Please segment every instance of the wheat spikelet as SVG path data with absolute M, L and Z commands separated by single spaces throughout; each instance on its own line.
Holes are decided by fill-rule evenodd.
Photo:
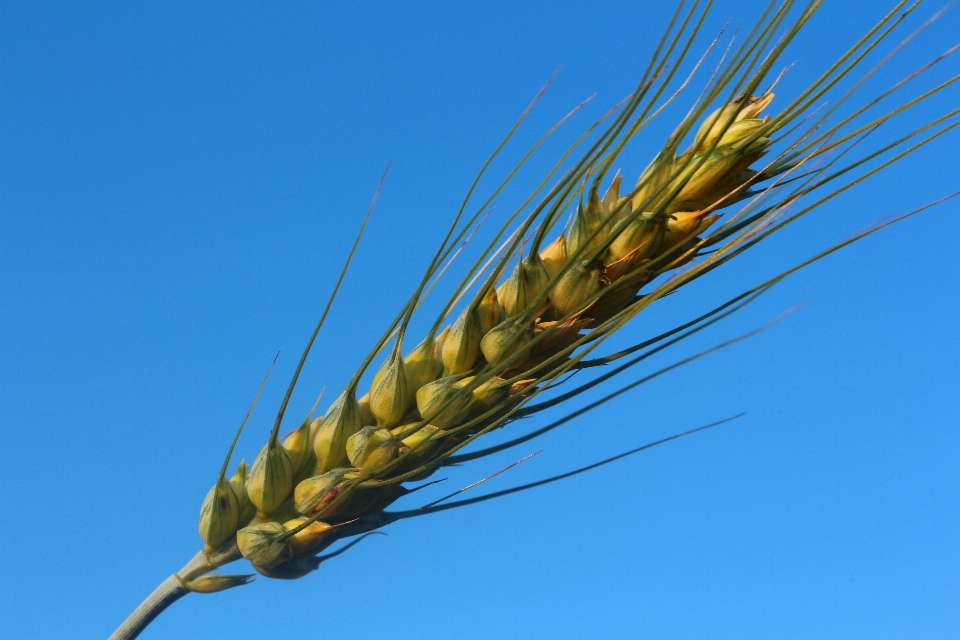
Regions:
M 472 460 L 529 440 L 637 385 L 633 382 L 549 425 L 488 449 L 464 450 L 486 434 L 580 396 L 648 357 L 732 313 L 786 277 L 792 270 L 754 286 L 719 307 L 663 335 L 613 354 L 597 355 L 607 339 L 652 304 L 728 262 L 824 202 L 959 124 L 957 109 L 881 149 L 855 155 L 863 136 L 904 110 L 932 96 L 950 81 L 854 129 L 849 118 L 831 126 L 815 107 L 836 81 L 857 69 L 864 55 L 884 40 L 915 5 L 898 4 L 838 62 L 801 93 L 778 107 L 772 78 L 782 52 L 820 4 L 810 1 L 791 22 L 792 1 L 772 6 L 743 41 L 727 50 L 696 103 L 647 165 L 629 182 L 614 170 L 625 146 L 674 96 L 666 93 L 706 14 L 696 5 L 679 13 L 634 91 L 583 135 L 529 199 L 508 216 L 442 307 L 426 336 L 407 337 L 408 327 L 430 288 L 490 203 L 467 216 L 465 201 L 417 288 L 322 417 L 309 416 L 286 439 L 280 436 L 285 410 L 304 362 L 329 310 L 329 303 L 307 345 L 266 444 L 248 470 L 243 462 L 231 478 L 227 473 L 233 445 L 202 507 L 199 527 L 205 554 L 177 575 L 182 591 L 211 592 L 245 584 L 250 576 L 206 576 L 209 571 L 242 554 L 262 576 L 294 580 L 316 569 L 333 542 L 373 531 L 392 522 L 466 504 L 440 501 L 412 511 L 387 511 L 389 506 L 445 465 Z M 602 375 L 573 388 L 563 387 L 567 374 L 604 366 Z M 874 231 L 876 226 L 813 257 L 796 270 Z M 854 179 L 851 173 L 874 159 L 881 164 Z M 798 201 L 817 193 L 816 203 L 800 208 Z M 369 388 L 360 384 L 367 373 L 374 373 Z

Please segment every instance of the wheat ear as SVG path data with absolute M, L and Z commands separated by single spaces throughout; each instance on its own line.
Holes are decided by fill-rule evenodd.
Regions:
M 898 2 L 829 69 L 781 108 L 775 109 L 772 77 L 786 48 L 821 3 L 772 2 L 745 38 L 731 41 L 690 110 L 630 187 L 614 169 L 623 149 L 664 107 L 680 97 L 715 52 L 708 50 L 685 79 L 678 78 L 704 23 L 709 3 L 680 4 L 634 91 L 582 135 L 524 202 L 508 215 L 442 305 L 428 333 L 409 350 L 408 327 L 429 292 L 515 171 L 479 206 L 471 205 L 479 175 L 413 294 L 378 339 L 347 385 L 321 417 L 308 416 L 287 438 L 280 437 L 286 406 L 336 293 L 336 288 L 306 347 L 266 443 L 248 471 L 244 462 L 227 478 L 233 445 L 202 506 L 199 527 L 204 549 L 185 567 L 163 583 L 111 637 L 132 639 L 167 606 L 189 592 L 216 592 L 248 583 L 252 575 L 217 575 L 209 572 L 243 556 L 258 574 L 294 580 L 318 568 L 333 543 L 374 531 L 390 523 L 538 486 L 543 482 L 458 502 L 449 502 L 459 491 L 418 509 L 386 510 L 444 465 L 462 463 L 524 443 L 703 353 L 624 385 L 546 425 L 487 449 L 467 449 L 486 434 L 568 402 L 737 310 L 793 272 L 891 223 L 870 228 L 674 329 L 617 352 L 599 355 L 604 342 L 650 305 L 715 270 L 809 212 L 960 124 L 957 108 L 891 142 L 865 150 L 873 132 L 912 107 L 933 97 L 957 77 L 855 126 L 852 116 L 832 125 L 828 116 L 854 95 L 874 69 L 861 70 L 865 56 L 889 38 L 919 3 Z M 824 110 L 817 107 L 840 80 L 852 74 L 862 79 Z M 573 388 L 565 384 L 571 373 L 602 372 Z M 855 111 L 858 116 L 887 96 L 887 92 Z M 498 154 L 522 121 L 522 117 L 493 154 Z M 378 363 L 368 389 L 361 380 Z M 551 482 L 597 465 L 542 481 Z

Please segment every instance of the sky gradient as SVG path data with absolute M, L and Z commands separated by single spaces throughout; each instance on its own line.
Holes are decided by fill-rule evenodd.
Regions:
M 0 470 L 1 636 L 20 639 L 104 638 L 153 587 L 198 551 L 197 514 L 231 439 L 276 351 L 282 355 L 236 451 L 250 462 L 264 443 L 283 392 L 388 162 L 391 168 L 360 250 L 289 407 L 291 426 L 326 384 L 325 409 L 406 299 L 480 166 L 553 71 L 560 72 L 491 173 L 501 178 L 545 129 L 586 98 L 597 94 L 532 160 L 500 198 L 490 224 L 518 204 L 576 135 L 631 91 L 674 7 L 653 2 L 275 4 L 236 0 L 204 3 L 1 3 L 0 42 Z M 743 412 L 743 418 L 549 487 L 391 527 L 298 582 L 258 581 L 223 594 L 187 596 L 159 618 L 142 638 L 533 638 L 960 638 L 960 260 L 960 204 L 954 199 L 860 242 L 795 275 L 740 313 L 652 360 L 626 378 L 630 380 L 800 308 L 757 336 L 670 373 L 535 442 L 439 475 L 450 479 L 423 499 L 466 485 L 536 450 L 542 453 L 477 490 L 496 490 L 568 470 L 670 434 Z M 904 213 L 955 191 L 960 183 L 956 130 L 639 317 L 616 343 L 628 345 L 703 311 L 884 217 Z M 833 0 L 783 58 L 793 66 L 778 88 L 775 113 L 890 7 Z M 863 85 L 862 103 L 956 44 L 960 12 L 952 8 Z M 618 163 L 631 183 L 698 93 L 700 85 L 639 138 Z M 758 15 L 761 3 L 719 1 L 705 24 L 703 47 L 728 23 L 725 38 Z M 876 135 L 886 141 L 958 106 L 960 91 L 952 87 Z M 889 101 L 903 101 L 959 72 L 949 57 Z M 876 61 L 940 7 L 923 5 L 870 61 Z

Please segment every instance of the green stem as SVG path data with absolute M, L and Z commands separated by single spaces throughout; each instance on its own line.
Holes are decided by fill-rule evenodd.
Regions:
M 132 640 L 138 637 L 151 622 L 172 604 L 190 592 L 183 583 L 239 558 L 240 554 L 235 545 L 208 557 L 203 551 L 199 552 L 179 571 L 168 577 L 149 594 L 111 635 L 107 640 Z

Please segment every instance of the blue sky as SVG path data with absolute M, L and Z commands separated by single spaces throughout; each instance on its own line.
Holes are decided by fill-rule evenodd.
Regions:
M 632 89 L 673 6 L 655 2 L 275 4 L 237 0 L 205 3 L 3 3 L 0 18 L 0 332 L 1 505 L 7 520 L 0 534 L 0 631 L 13 638 L 104 638 L 148 592 L 198 550 L 197 513 L 234 431 L 277 349 L 282 355 L 237 451 L 249 461 L 264 443 L 276 407 L 386 165 L 393 163 L 360 251 L 291 404 L 291 415 L 305 415 L 322 385 L 338 392 L 405 299 L 480 165 L 555 68 L 561 71 L 493 172 L 501 177 L 542 132 L 585 97 L 597 94 L 500 197 L 494 217 L 517 203 L 579 132 Z M 842 251 L 791 278 L 738 315 L 654 360 L 638 375 L 761 325 L 799 302 L 806 305 L 759 336 L 673 372 L 525 447 L 448 472 L 444 490 L 470 483 L 535 450 L 544 452 L 487 484 L 491 491 L 563 471 L 670 434 L 745 411 L 739 420 L 546 488 L 394 526 L 298 582 L 266 580 L 218 595 L 186 597 L 158 619 L 143 638 L 321 637 L 514 638 L 954 638 L 960 636 L 960 301 L 960 204 L 952 200 Z M 706 309 L 881 218 L 911 210 L 958 189 L 955 131 L 658 306 L 623 330 L 625 345 Z M 777 91 L 784 104 L 883 13 L 872 3 L 829 2 L 783 60 L 796 63 Z M 953 8 L 863 86 L 870 98 L 956 43 L 960 14 Z M 955 108 L 960 95 L 953 87 L 877 135 L 891 137 Z M 636 176 L 676 121 L 664 118 L 621 159 L 625 176 Z M 718 1 L 704 29 L 711 35 L 756 17 L 760 3 Z M 912 96 L 958 72 L 950 57 L 896 96 Z M 940 7 L 931 3 L 906 20 L 898 42 Z

